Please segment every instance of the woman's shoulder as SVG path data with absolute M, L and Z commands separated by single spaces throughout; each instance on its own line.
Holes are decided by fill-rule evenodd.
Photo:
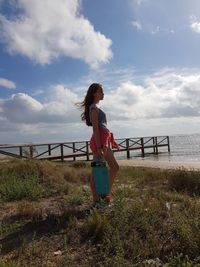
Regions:
M 90 112 L 93 108 L 94 109 L 98 110 L 98 106 L 97 108 L 96 103 L 95 105 L 94 103 L 89 106 Z

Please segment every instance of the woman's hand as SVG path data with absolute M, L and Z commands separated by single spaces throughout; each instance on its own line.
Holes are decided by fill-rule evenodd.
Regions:
M 97 156 L 99 160 L 103 157 L 103 152 L 102 148 L 97 148 Z
M 108 148 L 107 146 L 103 146 L 103 152 L 105 158 L 107 156 Z

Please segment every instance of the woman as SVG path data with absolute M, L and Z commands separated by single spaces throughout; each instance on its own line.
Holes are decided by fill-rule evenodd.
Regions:
M 104 98 L 104 94 L 102 85 L 97 83 L 92 83 L 89 87 L 86 95 L 84 101 L 79 105 L 85 110 L 81 115 L 82 120 L 86 122 L 87 126 L 92 126 L 93 132 L 92 136 L 90 140 L 90 147 L 93 154 L 94 159 L 100 158 L 104 157 L 110 169 L 109 171 L 110 185 L 110 192 L 108 196 L 106 196 L 104 200 L 109 204 L 112 202 L 111 192 L 114 179 L 119 169 L 119 166 L 114 156 L 110 147 L 112 144 L 112 148 L 119 148 L 115 141 L 112 133 L 108 130 L 107 125 L 106 115 L 101 109 L 96 106 Z M 92 193 L 93 197 L 94 205 L 100 201 L 98 196 L 95 191 L 94 182 L 92 176 L 90 181 Z

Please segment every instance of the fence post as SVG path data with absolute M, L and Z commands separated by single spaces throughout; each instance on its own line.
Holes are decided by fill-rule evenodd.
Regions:
M 63 151 L 64 153 L 63 145 L 64 144 L 60 144 L 61 157 L 61 161 L 64 161 L 64 154 Z
M 51 145 L 49 143 L 48 148 L 48 155 L 51 156 Z
M 157 137 L 155 137 L 155 146 L 156 154 L 158 154 L 158 148 Z
M 21 145 L 19 148 L 20 157 L 23 157 L 23 150 Z
M 31 160 L 33 157 L 33 146 L 31 146 L 29 147 L 30 155 Z
M 168 152 L 170 152 L 170 147 L 169 136 L 167 136 L 168 148 Z
M 73 145 L 73 154 L 75 154 L 76 149 L 75 148 L 75 143 L 74 141 L 72 147 Z M 73 157 L 73 161 L 76 161 L 76 157 L 74 156 Z
M 142 157 L 146 156 L 145 155 L 144 150 L 144 140 L 145 139 L 141 138 L 141 147 Z
M 155 137 L 153 137 L 153 151 L 154 155 L 156 151 L 155 148 Z
M 130 154 L 129 145 L 129 139 L 127 137 L 126 141 L 126 145 L 127 155 L 128 160 L 130 158 Z
M 89 161 L 89 143 L 90 142 L 86 141 L 86 153 L 87 161 Z

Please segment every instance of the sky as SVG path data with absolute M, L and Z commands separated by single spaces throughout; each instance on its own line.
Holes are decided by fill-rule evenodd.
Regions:
M 81 0 L 0 0 L 0 144 L 5 144 L 55 142 L 89 140 L 92 132 L 91 127 L 87 127 L 80 119 L 81 110 L 77 109 L 75 103 L 82 101 L 90 84 L 96 82 L 103 84 L 105 96 L 98 106 L 106 112 L 108 123 L 108 127 L 114 134 L 116 138 L 120 138 L 200 133 L 200 0 Z

